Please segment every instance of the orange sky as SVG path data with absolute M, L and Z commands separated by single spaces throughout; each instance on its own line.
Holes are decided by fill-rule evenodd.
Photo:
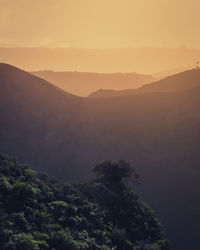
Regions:
M 200 23 L 200 0 L 0 0 L 0 46 L 3 47 L 27 46 L 62 47 L 108 48 L 127 47 L 178 47 L 183 45 L 195 48 L 200 48 L 200 35 L 199 31 Z

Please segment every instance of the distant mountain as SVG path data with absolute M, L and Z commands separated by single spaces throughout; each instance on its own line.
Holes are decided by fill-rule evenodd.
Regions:
M 159 80 L 160 79 L 166 78 L 167 77 L 173 75 L 189 70 L 194 69 L 194 64 L 193 67 L 184 67 L 176 68 L 172 69 L 159 72 L 157 72 L 153 74 L 152 75 Z
M 0 64 L 0 151 L 12 155 L 18 155 L 21 160 L 31 163 L 32 167 L 54 175 L 65 180 L 75 180 L 88 177 L 91 168 L 95 163 L 106 159 L 119 160 L 124 159 L 133 163 L 136 169 L 142 175 L 142 184 L 138 189 L 141 197 L 151 205 L 166 228 L 167 237 L 172 240 L 172 247 L 176 250 L 196 250 L 199 246 L 200 203 L 198 199 L 200 190 L 199 182 L 200 176 L 200 157 L 199 153 L 200 143 L 200 99 L 199 70 L 192 70 L 143 87 L 134 94 L 110 98 L 98 99 L 76 97 L 65 92 L 43 80 L 9 65 Z
M 88 98 L 93 98 L 97 99 L 104 98 L 108 98 L 121 96 L 133 94 L 136 92 L 135 89 L 126 89 L 122 90 L 106 89 L 99 89 L 95 91 L 88 95 Z
M 200 69 L 193 69 L 191 70 L 185 71 L 178 74 L 173 75 L 166 78 L 158 81 L 154 81 L 153 83 L 147 84 L 137 89 L 128 89 L 117 91 L 113 89 L 114 90 L 101 89 L 96 91 L 92 93 L 87 97 L 92 98 L 104 98 L 120 96 L 134 94 L 148 92 L 162 92 L 175 91 L 193 88 L 196 87 L 200 87 Z
M 100 88 L 112 88 L 118 90 L 126 88 L 130 88 L 134 89 L 139 87 L 147 83 L 149 83 L 155 80 L 155 78 L 149 75 L 145 75 L 133 73 L 115 73 L 111 74 L 99 73 L 75 72 L 65 72 L 43 71 L 39 71 L 37 72 L 31 72 L 32 74 L 42 78 L 50 82 L 68 92 L 81 96 L 86 96 L 92 92 Z
M 200 69 L 193 69 L 191 70 L 185 71 L 178 74 L 173 75 L 159 81 L 151 83 L 152 84 L 147 84 L 138 89 L 138 91 L 145 92 L 160 92 L 175 91 L 192 88 L 195 87 L 200 87 Z
M 175 68 L 195 67 L 196 62 L 200 60 L 200 49 L 192 49 L 184 47 L 178 48 L 127 48 L 105 49 L 66 48 L 0 48 L 0 61 L 6 63 L 12 64 L 24 69 L 27 71 L 34 71 L 50 69 L 56 71 L 67 71 L 94 72 L 103 73 L 124 72 L 136 72 L 148 74 L 153 74 L 156 72 L 160 72 Z

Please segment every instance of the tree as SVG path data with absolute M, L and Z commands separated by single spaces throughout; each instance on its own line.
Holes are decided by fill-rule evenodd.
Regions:
M 131 182 L 139 183 L 139 176 L 135 171 L 133 167 L 128 162 L 124 161 L 120 160 L 122 161 L 115 162 L 109 161 L 105 161 L 101 163 L 96 165 L 92 170 L 96 177 L 96 181 L 101 182 L 108 185 L 119 188 L 124 188 L 128 181 L 133 181 Z

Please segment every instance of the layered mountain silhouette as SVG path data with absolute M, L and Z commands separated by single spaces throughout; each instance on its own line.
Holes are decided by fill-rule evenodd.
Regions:
M 31 163 L 32 167 L 38 166 L 38 170 L 49 173 L 68 181 L 88 177 L 90 167 L 100 161 L 107 159 L 119 160 L 124 159 L 133 163 L 136 170 L 142 175 L 142 185 L 137 189 L 143 199 L 149 203 L 157 212 L 166 229 L 168 238 L 172 240 L 173 250 L 198 250 L 199 242 L 200 204 L 199 199 L 200 157 L 199 153 L 200 141 L 200 88 L 199 84 L 200 70 L 193 70 L 147 85 L 131 94 L 108 98 L 82 98 L 69 94 L 41 79 L 9 65 L 0 64 L 0 151 L 12 155 L 18 155 L 20 160 Z
M 133 94 L 149 92 L 162 92 L 175 91 L 193 88 L 194 87 L 200 87 L 200 69 L 191 69 L 193 70 L 188 70 L 168 77 L 160 80 L 158 81 L 154 81 L 153 83 L 147 84 L 136 89 L 126 89 L 122 90 L 108 89 L 100 89 L 92 93 L 87 97 L 92 98 L 104 98 L 120 96 Z
M 137 88 L 147 83 L 150 83 L 156 79 L 150 75 L 145 75 L 133 73 L 115 73 L 111 74 L 99 73 L 75 72 L 65 72 L 43 71 L 40 71 L 31 73 L 46 80 L 50 82 L 68 92 L 81 96 L 86 96 L 92 92 L 100 88 L 111 88 L 119 90 L 126 88 Z

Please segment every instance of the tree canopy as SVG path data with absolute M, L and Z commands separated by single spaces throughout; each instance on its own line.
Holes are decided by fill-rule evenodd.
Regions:
M 139 183 L 140 177 L 135 171 L 135 170 L 131 165 L 131 164 L 123 160 L 117 162 L 109 161 L 105 161 L 101 163 L 96 165 L 92 170 L 96 177 L 96 180 L 119 188 L 125 188 L 125 183 L 126 185 L 127 181 L 131 181 L 134 183 Z
M 55 250 L 99 250 L 170 250 L 168 241 L 164 239 L 159 221 L 155 217 L 153 211 L 140 202 L 139 198 L 134 191 L 123 186 L 123 195 L 112 192 L 92 181 L 88 182 L 70 184 L 61 182 L 47 175 L 38 173 L 28 168 L 27 166 L 0 154 L 0 250 L 46 250 L 50 249 Z M 94 168 L 98 177 L 113 182 L 113 173 L 117 183 L 122 183 L 123 179 L 130 176 L 133 172 L 128 164 L 124 162 L 117 163 L 116 174 L 110 161 L 99 165 Z M 106 169 L 105 166 L 111 166 Z

